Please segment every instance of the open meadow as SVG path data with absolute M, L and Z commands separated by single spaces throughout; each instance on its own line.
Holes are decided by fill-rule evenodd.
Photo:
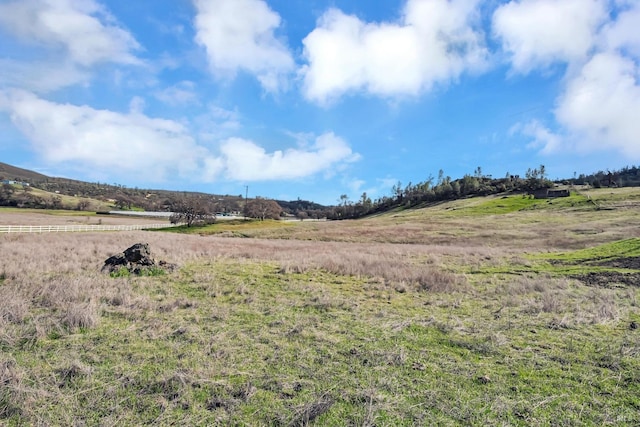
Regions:
M 76 211 L 54 210 L 28 209 L 10 208 L 0 208 L 0 225 L 27 225 L 31 226 L 42 225 L 58 225 L 63 226 L 68 225 L 72 226 L 77 225 L 127 225 L 150 224 L 165 222 L 169 222 L 165 219 L 147 217 L 138 217 L 119 215 L 100 215 L 93 212 Z
M 189 230 L 0 235 L 0 425 L 336 425 L 370 426 L 427 425 L 640 425 L 640 189 L 601 189 L 552 200 L 535 200 L 517 196 L 468 199 L 353 221 L 325 222 L 225 222 Z M 138 242 L 148 243 L 155 259 L 178 265 L 176 271 L 138 276 L 100 272 L 105 259 Z

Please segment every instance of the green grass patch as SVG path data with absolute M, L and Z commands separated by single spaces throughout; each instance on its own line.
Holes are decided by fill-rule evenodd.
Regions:
M 590 285 L 607 287 L 616 286 L 640 286 L 640 239 L 632 238 L 596 246 L 591 248 L 559 253 L 545 253 L 529 254 L 522 257 L 510 257 L 497 262 L 482 264 L 474 266 L 458 266 L 457 271 L 487 277 L 494 275 L 507 275 L 561 277 L 566 277 L 580 280 Z
M 633 238 L 605 244 L 590 248 L 568 252 L 560 253 L 537 254 L 532 256 L 533 259 L 543 259 L 568 263 L 603 261 L 609 261 L 624 258 L 640 257 L 640 238 Z
M 110 273 L 110 277 L 115 278 L 126 278 L 135 275 L 143 277 L 151 277 L 162 276 L 166 274 L 166 271 L 160 267 L 153 266 L 151 267 L 141 267 L 139 272 L 134 274 L 130 270 L 125 267 L 122 267 L 119 269 Z
M 556 313 L 530 313 L 525 305 L 501 309 L 505 299 L 490 287 L 481 297 L 460 293 L 396 292 L 366 278 L 337 276 L 318 269 L 304 273 L 283 273 L 276 264 L 244 261 L 199 261 L 183 268 L 176 276 L 131 279 L 128 285 L 145 304 L 103 305 L 100 325 L 78 332 L 40 338 L 27 347 L 12 349 L 10 362 L 6 362 L 8 391 L 0 421 L 12 425 L 32 424 L 213 425 L 568 425 L 633 425 L 640 422 L 640 339 L 619 320 L 605 325 L 584 324 L 568 328 L 557 326 Z
M 455 215 L 466 215 L 473 216 L 506 214 L 525 210 L 578 208 L 591 206 L 589 200 L 584 196 L 573 193 L 570 197 L 547 199 L 535 199 L 529 196 L 523 195 L 505 196 L 497 198 L 479 198 L 469 199 L 462 203 L 457 204 L 451 204 L 447 211 Z

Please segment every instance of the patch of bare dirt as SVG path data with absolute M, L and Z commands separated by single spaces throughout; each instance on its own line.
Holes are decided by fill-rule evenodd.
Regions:
M 608 287 L 618 284 L 633 286 L 640 286 L 640 273 L 603 272 L 591 272 L 586 274 L 576 275 L 570 276 L 573 278 L 581 281 L 587 285 L 591 286 Z
M 627 269 L 640 270 L 640 257 L 632 257 L 628 258 L 620 258 L 613 260 L 601 262 L 596 265 L 608 267 L 617 268 L 623 268 Z

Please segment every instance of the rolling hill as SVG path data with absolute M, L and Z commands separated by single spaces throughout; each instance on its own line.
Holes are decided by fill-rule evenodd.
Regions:
M 48 179 L 47 176 L 33 171 L 21 168 L 4 163 L 0 162 L 0 181 L 7 180 L 11 180 L 28 182 L 30 183 Z

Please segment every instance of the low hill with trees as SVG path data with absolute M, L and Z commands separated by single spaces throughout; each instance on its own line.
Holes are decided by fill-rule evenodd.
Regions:
M 419 207 L 451 200 L 495 194 L 533 194 L 537 191 L 551 188 L 558 184 L 571 185 L 589 185 L 596 188 L 609 187 L 640 186 L 640 167 L 628 166 L 616 171 L 600 171 L 588 175 L 575 173 L 572 178 L 553 181 L 549 179 L 544 165 L 527 170 L 524 177 L 508 173 L 501 179 L 485 174 L 479 166 L 474 172 L 454 180 L 440 169 L 436 180 L 432 176 L 416 184 L 409 182 L 406 186 L 399 182 L 392 187 L 390 195 L 372 199 L 365 192 L 356 200 L 350 200 L 347 195 L 341 195 L 339 205 L 326 206 L 310 201 L 298 199 L 294 201 L 273 201 L 281 208 L 278 215 L 272 203 L 268 215 L 262 215 L 266 209 L 255 209 L 267 199 L 251 199 L 251 212 L 245 212 L 249 204 L 242 195 L 216 195 L 197 192 L 185 192 L 131 188 L 121 184 L 91 183 L 72 179 L 51 177 L 0 162 L 0 206 L 88 210 L 107 205 L 117 209 L 153 211 L 175 211 L 185 204 L 185 199 L 194 200 L 212 214 L 239 213 L 258 218 L 285 215 L 300 218 L 354 219 L 395 209 Z
M 431 177 L 424 181 L 416 184 L 410 183 L 404 186 L 399 182 L 391 188 L 391 194 L 372 201 L 364 192 L 357 201 L 350 201 L 346 195 L 340 196 L 341 204 L 328 210 L 327 219 L 352 219 L 400 208 L 424 207 L 432 204 L 464 198 L 501 194 L 520 194 L 539 195 L 558 185 L 588 185 L 595 188 L 606 187 L 627 187 L 640 186 L 640 170 L 637 166 L 626 167 L 616 171 L 600 171 L 595 174 L 575 176 L 571 179 L 557 180 L 553 181 L 548 178 L 545 166 L 541 164 L 538 168 L 528 169 L 524 177 L 507 173 L 504 178 L 494 178 L 483 173 L 479 166 L 472 175 L 467 175 L 455 180 L 439 171 L 437 180 Z
M 209 211 L 222 213 L 241 212 L 245 203 L 243 195 L 217 195 L 195 192 L 187 192 L 133 188 L 118 184 L 94 183 L 65 178 L 51 177 L 0 162 L 0 206 L 8 206 L 29 208 L 86 210 L 100 206 L 110 206 L 115 209 L 153 211 L 171 211 L 187 197 L 196 197 L 208 206 Z M 70 201 L 67 197 L 75 198 L 76 202 Z
M 14 181 L 29 182 L 34 182 L 47 179 L 47 176 L 33 171 L 21 168 L 4 163 L 0 162 L 0 181 L 10 180 Z

